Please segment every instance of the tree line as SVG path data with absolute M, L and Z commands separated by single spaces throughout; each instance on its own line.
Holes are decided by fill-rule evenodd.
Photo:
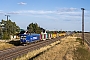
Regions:
M 19 35 L 24 33 L 26 31 L 19 31 L 22 29 L 18 26 L 17 26 L 15 22 L 13 22 L 10 20 L 6 21 L 8 20 L 4 20 L 2 19 L 0 23 L 0 39 L 10 39 L 10 35 L 14 36 L 15 35 Z M 44 33 L 45 31 L 46 30 L 41 27 L 36 23 L 31 23 L 27 26 L 26 30 L 27 28 L 28 33 L 35 33 L 40 34 L 42 30 Z
M 19 35 L 25 33 L 25 31 L 20 31 L 21 28 L 18 26 L 17 26 L 15 22 L 13 22 L 10 20 L 6 21 L 8 20 L 4 20 L 2 19 L 0 23 L 0 38 L 5 39 L 10 39 L 10 35 L 17 35 L 18 34 Z M 41 32 L 45 32 L 45 29 L 41 27 L 36 23 L 31 23 L 27 26 L 26 30 L 27 28 L 28 33 L 35 33 L 40 34 Z M 68 31 L 49 31 L 49 30 L 46 32 L 51 33 L 64 33 Z M 76 32 L 80 32 L 82 31 L 78 31 Z M 72 31 L 75 32 L 77 31 Z

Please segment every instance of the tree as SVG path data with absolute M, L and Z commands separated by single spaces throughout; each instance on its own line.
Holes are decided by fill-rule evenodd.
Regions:
M 10 38 L 10 35 L 15 35 L 15 34 L 20 32 L 20 30 L 19 26 L 17 26 L 15 22 L 13 22 L 10 20 L 7 21 L 3 20 L 2 19 L 1 23 L 4 24 L 2 29 L 3 35 L 3 39 L 8 39 Z M 7 37 L 8 37 L 9 38 L 7 38 Z
M 31 33 L 42 33 L 40 32 L 46 30 L 42 28 L 36 23 L 30 23 L 27 27 L 28 32 Z

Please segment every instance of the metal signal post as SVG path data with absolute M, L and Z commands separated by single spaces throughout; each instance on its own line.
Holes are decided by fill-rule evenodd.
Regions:
M 82 43 L 84 46 L 84 10 L 86 9 L 82 8 L 81 7 L 82 13 Z

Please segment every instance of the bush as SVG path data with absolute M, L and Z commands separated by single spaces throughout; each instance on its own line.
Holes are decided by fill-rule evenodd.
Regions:
M 78 43 L 82 44 L 82 39 L 80 38 L 76 38 L 76 42 L 80 42 Z
M 2 39 L 10 39 L 10 35 L 6 32 L 4 32 Z

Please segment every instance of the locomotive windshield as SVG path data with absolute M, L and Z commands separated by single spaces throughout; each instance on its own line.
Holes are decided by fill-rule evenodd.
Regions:
M 26 36 L 21 36 L 21 39 L 26 39 Z

